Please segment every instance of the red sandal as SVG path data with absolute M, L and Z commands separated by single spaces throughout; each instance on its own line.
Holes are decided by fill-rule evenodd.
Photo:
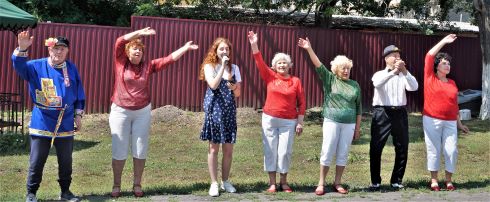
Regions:
M 454 191 L 456 189 L 452 182 L 447 182 L 445 183 L 446 185 L 446 190 L 449 191 Z
M 142 186 L 139 184 L 134 184 L 133 187 L 133 193 L 135 197 L 142 197 L 144 196 L 144 192 L 142 190 Z M 138 188 L 141 190 L 136 191 L 136 188 Z
M 270 185 L 270 186 L 266 191 L 266 192 L 271 193 L 276 193 L 277 191 L 275 183 L 274 185 Z
M 120 185 L 114 185 L 112 188 L 111 197 L 116 198 L 121 196 L 122 195 L 121 193 L 121 189 Z
M 289 193 L 293 192 L 293 191 L 288 184 L 280 184 L 280 189 L 284 192 Z
M 440 191 L 440 188 L 437 182 L 433 182 L 432 184 L 432 181 L 429 185 L 431 190 L 434 191 Z
M 316 188 L 315 193 L 316 195 L 320 196 L 325 194 L 324 187 L 323 185 L 320 185 Z
M 348 190 L 344 188 L 341 184 L 336 184 L 336 185 L 334 184 L 333 186 L 334 190 L 341 194 L 347 194 L 348 192 Z

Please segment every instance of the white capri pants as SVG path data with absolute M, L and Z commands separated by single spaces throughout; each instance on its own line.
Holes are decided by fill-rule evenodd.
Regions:
M 450 121 L 442 120 L 434 118 L 427 116 L 423 116 L 423 126 L 426 146 L 427 152 L 427 169 L 430 171 L 439 171 L 440 165 L 441 147 L 444 154 L 445 160 L 445 170 L 451 173 L 455 173 L 458 153 L 457 146 L 457 121 L 455 120 Z
M 109 118 L 109 123 L 112 136 L 112 158 L 116 160 L 123 160 L 127 159 L 130 142 L 131 144 L 131 149 L 133 157 L 139 159 L 146 159 L 147 155 L 149 139 L 149 134 L 151 122 L 151 104 L 150 104 L 143 108 L 138 110 L 131 110 L 125 109 L 113 103 L 111 106 L 111 110 Z
M 324 118 L 323 127 L 323 140 L 320 160 L 320 164 L 324 166 L 330 166 L 333 158 L 334 154 L 336 154 L 336 166 L 346 166 L 348 158 L 348 153 L 353 139 L 355 128 L 355 123 L 339 123 L 329 119 Z
M 262 128 L 264 159 L 264 170 L 268 172 L 288 173 L 292 155 L 292 147 L 294 140 L 295 131 L 297 120 L 295 119 L 285 119 L 273 117 L 264 113 L 262 115 Z

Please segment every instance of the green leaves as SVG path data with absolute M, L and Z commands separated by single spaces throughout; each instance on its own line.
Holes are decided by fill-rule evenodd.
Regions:
M 160 12 L 157 6 L 152 3 L 146 3 L 136 6 L 135 15 L 146 16 L 160 16 Z
M 431 30 L 435 29 L 435 22 L 441 22 L 446 20 L 449 12 L 465 11 L 472 13 L 472 0 L 440 0 L 434 3 L 440 6 L 432 6 L 429 0 L 401 0 L 398 5 L 393 6 L 394 0 L 259 0 L 174 0 L 168 0 L 163 2 L 156 0 L 79 0 L 11 0 L 12 3 L 37 17 L 42 21 L 119 26 L 129 26 L 131 15 L 168 17 L 228 21 L 234 21 L 273 24 L 284 24 L 297 25 L 309 20 L 313 20 L 308 13 L 314 13 L 315 26 L 330 27 L 332 22 L 332 15 L 338 14 L 347 15 L 354 13 L 358 15 L 381 17 L 399 15 L 405 15 L 416 18 L 422 23 L 422 31 L 431 35 Z M 193 7 L 182 7 L 182 5 L 190 5 Z M 253 14 L 246 9 L 252 9 Z
M 29 0 L 25 1 L 21 0 L 12 0 L 11 3 L 23 9 L 37 17 L 41 21 L 48 21 L 62 23 L 89 24 L 120 26 L 129 26 L 130 17 L 136 9 L 136 3 L 142 4 L 146 4 L 149 2 L 153 2 L 152 0 L 140 1 L 130 0 L 126 1 L 106 0 L 45 0 Z M 109 10 L 112 12 L 107 12 Z
M 29 141 L 28 140 L 29 136 L 27 135 L 18 134 L 12 133 L 9 133 L 5 134 L 1 134 L 0 137 L 0 153 L 1 155 L 17 153 L 21 153 L 27 151 L 28 151 L 28 146 Z

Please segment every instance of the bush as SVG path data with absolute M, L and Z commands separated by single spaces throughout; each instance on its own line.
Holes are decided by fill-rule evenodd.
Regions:
M 0 135 L 0 154 L 11 153 L 26 151 L 28 150 L 29 143 L 28 139 L 29 137 L 30 136 L 21 134 L 13 133 L 5 133 L 7 134 Z
M 311 108 L 306 111 L 304 120 L 307 121 L 318 123 L 322 123 L 323 119 L 322 110 L 324 109 L 320 107 L 313 107 L 315 108 Z

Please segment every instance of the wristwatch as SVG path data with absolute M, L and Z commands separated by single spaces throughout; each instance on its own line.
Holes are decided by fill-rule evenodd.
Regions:
M 83 118 L 84 112 L 84 110 L 78 110 L 77 108 L 75 116 L 81 116 L 79 117 Z
M 21 48 L 17 47 L 14 52 L 14 56 L 15 55 L 19 57 L 28 57 L 28 53 L 27 49 L 25 50 L 21 50 L 19 49 Z

